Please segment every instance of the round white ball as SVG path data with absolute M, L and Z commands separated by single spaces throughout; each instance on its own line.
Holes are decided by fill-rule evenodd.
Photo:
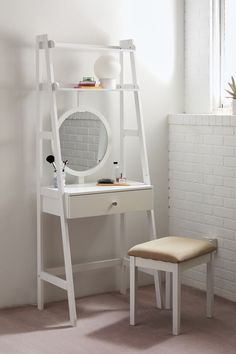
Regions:
M 109 79 L 116 78 L 119 74 L 121 70 L 121 67 L 119 62 L 116 58 L 111 55 L 105 55 L 100 57 L 96 60 L 96 61 L 94 65 L 94 71 L 96 75 L 99 79 L 101 78 L 105 78 Z

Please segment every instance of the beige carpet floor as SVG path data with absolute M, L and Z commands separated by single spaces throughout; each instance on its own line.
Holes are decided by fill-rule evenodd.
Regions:
M 32 306 L 0 310 L 0 354 L 86 354 L 117 354 L 128 353 L 183 354 L 236 354 L 236 304 L 216 297 L 215 306 L 215 319 L 206 319 L 205 314 L 205 295 L 200 291 L 184 287 L 182 293 L 182 335 L 175 337 L 171 335 L 171 311 L 154 309 L 154 288 L 150 286 L 139 289 L 139 308 L 138 325 L 134 327 L 129 326 L 128 297 L 115 293 L 87 297 L 77 300 L 78 322 L 75 328 L 68 326 L 67 302 L 59 302 L 48 305 L 45 310 L 40 312 Z

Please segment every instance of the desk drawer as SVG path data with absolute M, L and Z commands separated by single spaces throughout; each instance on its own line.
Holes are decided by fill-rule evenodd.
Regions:
M 67 217 L 70 218 L 86 217 L 91 216 L 105 215 L 109 215 L 126 212 L 133 211 L 144 210 L 148 210 L 153 209 L 153 189 L 146 189 L 144 190 L 125 191 L 113 193 L 103 193 L 80 195 L 76 195 L 68 196 L 66 201 L 67 205 Z

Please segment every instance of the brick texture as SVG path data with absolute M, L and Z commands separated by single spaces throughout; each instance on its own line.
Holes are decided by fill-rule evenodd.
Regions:
M 215 293 L 236 302 L 236 171 L 236 117 L 228 116 L 200 115 L 186 115 L 169 115 L 169 234 L 201 238 L 205 236 L 218 238 L 218 249 L 215 266 Z M 183 282 L 189 285 L 205 289 L 205 266 L 199 266 L 185 273 Z
M 62 157 L 63 160 L 68 160 L 68 167 L 75 170 L 81 171 L 89 169 L 97 165 L 97 164 L 104 156 L 107 144 L 107 134 L 104 125 L 96 115 L 90 112 L 75 112 L 63 122 L 60 128 L 60 138 Z

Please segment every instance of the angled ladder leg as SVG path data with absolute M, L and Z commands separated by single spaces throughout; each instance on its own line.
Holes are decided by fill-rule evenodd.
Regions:
M 161 272 L 154 270 L 154 280 L 155 286 L 156 300 L 156 304 L 157 308 L 161 309 L 162 307 L 162 293 L 161 276 Z M 147 213 L 149 225 L 149 230 L 150 240 L 156 239 L 157 238 L 156 233 L 155 218 L 154 214 L 154 210 L 148 210 Z
M 125 214 L 123 213 L 121 214 L 120 215 L 120 253 L 121 263 L 120 282 L 120 293 L 124 295 L 126 294 L 127 288 L 127 272 L 128 270 L 126 264 L 124 263 L 124 259 L 126 252 L 126 239 L 125 220 Z
M 140 93 L 138 90 L 134 92 L 134 96 L 135 108 L 137 119 L 138 132 L 140 141 L 140 152 L 142 169 L 143 179 L 144 183 L 151 184 L 150 178 L 147 153 L 146 142 L 144 131 L 143 119 L 141 106 Z M 157 308 L 162 308 L 161 293 L 161 279 L 159 271 L 154 271 L 154 276 L 156 295 Z M 150 235 L 150 239 L 154 239 L 157 238 L 156 232 L 154 212 L 153 210 L 149 210 L 147 213 L 149 224 Z M 134 52 L 130 52 L 130 58 L 132 77 L 134 86 L 137 87 L 137 77 L 136 72 L 135 57 Z M 132 46 L 132 40 L 130 44 Z
M 137 301 L 137 277 L 138 273 L 137 268 L 135 265 L 135 257 L 131 256 L 130 259 L 130 325 L 135 325 L 136 323 Z
M 64 188 L 62 174 L 62 161 L 60 147 L 58 119 L 57 106 L 55 90 L 53 89 L 54 77 L 53 65 L 50 51 L 49 50 L 49 44 L 48 40 L 47 35 L 43 36 L 43 45 L 45 49 L 45 57 L 47 72 L 47 76 L 48 92 L 50 101 L 51 119 L 52 130 L 55 159 L 56 166 L 58 166 L 57 170 L 58 186 L 58 199 L 60 211 L 60 216 L 61 228 L 63 251 L 65 267 L 66 283 L 66 288 L 68 296 L 69 309 L 70 321 L 72 326 L 76 326 L 77 321 L 75 300 L 72 267 L 69 236 L 68 223 L 65 212 L 65 207 Z
M 38 205 L 37 216 L 37 302 L 38 308 L 39 310 L 43 310 L 44 306 L 44 282 L 41 278 L 41 273 L 43 270 L 43 244 L 42 223 L 42 217 L 40 197 L 39 195 L 37 196 L 38 202 L 37 200 Z
M 37 304 L 39 310 L 43 310 L 44 306 L 44 282 L 41 278 L 41 273 L 43 270 L 43 243 L 42 220 L 42 210 L 41 191 L 42 169 L 42 142 L 40 138 L 40 132 L 42 129 L 42 119 L 40 105 L 41 101 L 41 97 L 39 88 L 39 84 L 42 75 L 42 71 L 40 66 L 39 47 L 39 39 L 37 39 L 36 44 L 36 83 L 37 105 L 37 125 L 36 148 L 36 154 L 37 176 Z
M 214 283 L 214 276 L 213 267 L 214 259 L 214 255 L 212 252 L 210 256 L 210 260 L 207 264 L 207 273 L 206 277 L 207 287 L 207 312 L 206 314 L 207 318 L 212 318 L 213 313 L 214 295 L 213 285 Z
M 120 283 L 120 293 L 125 295 L 127 290 L 127 277 L 128 269 L 125 263 L 124 258 L 127 252 L 126 245 L 126 224 L 125 215 L 123 212 L 120 216 L 120 256 L 121 260 Z M 121 89 L 120 96 L 120 165 L 121 171 L 124 175 L 126 174 L 125 170 L 125 166 L 124 139 L 124 93 Z M 122 51 L 120 54 L 120 63 L 121 67 L 120 80 L 120 84 L 123 85 L 124 79 L 124 55 Z M 123 41 L 120 41 L 120 45 L 122 46 Z
M 73 276 L 72 265 L 70 248 L 70 244 L 68 226 L 68 222 L 64 215 L 62 214 L 60 218 L 61 222 L 61 230 L 62 234 L 63 250 L 65 267 L 65 271 L 67 286 L 68 301 L 69 307 L 69 311 L 70 321 L 72 326 L 76 326 L 77 318 L 76 311 L 75 296 L 74 291 Z

